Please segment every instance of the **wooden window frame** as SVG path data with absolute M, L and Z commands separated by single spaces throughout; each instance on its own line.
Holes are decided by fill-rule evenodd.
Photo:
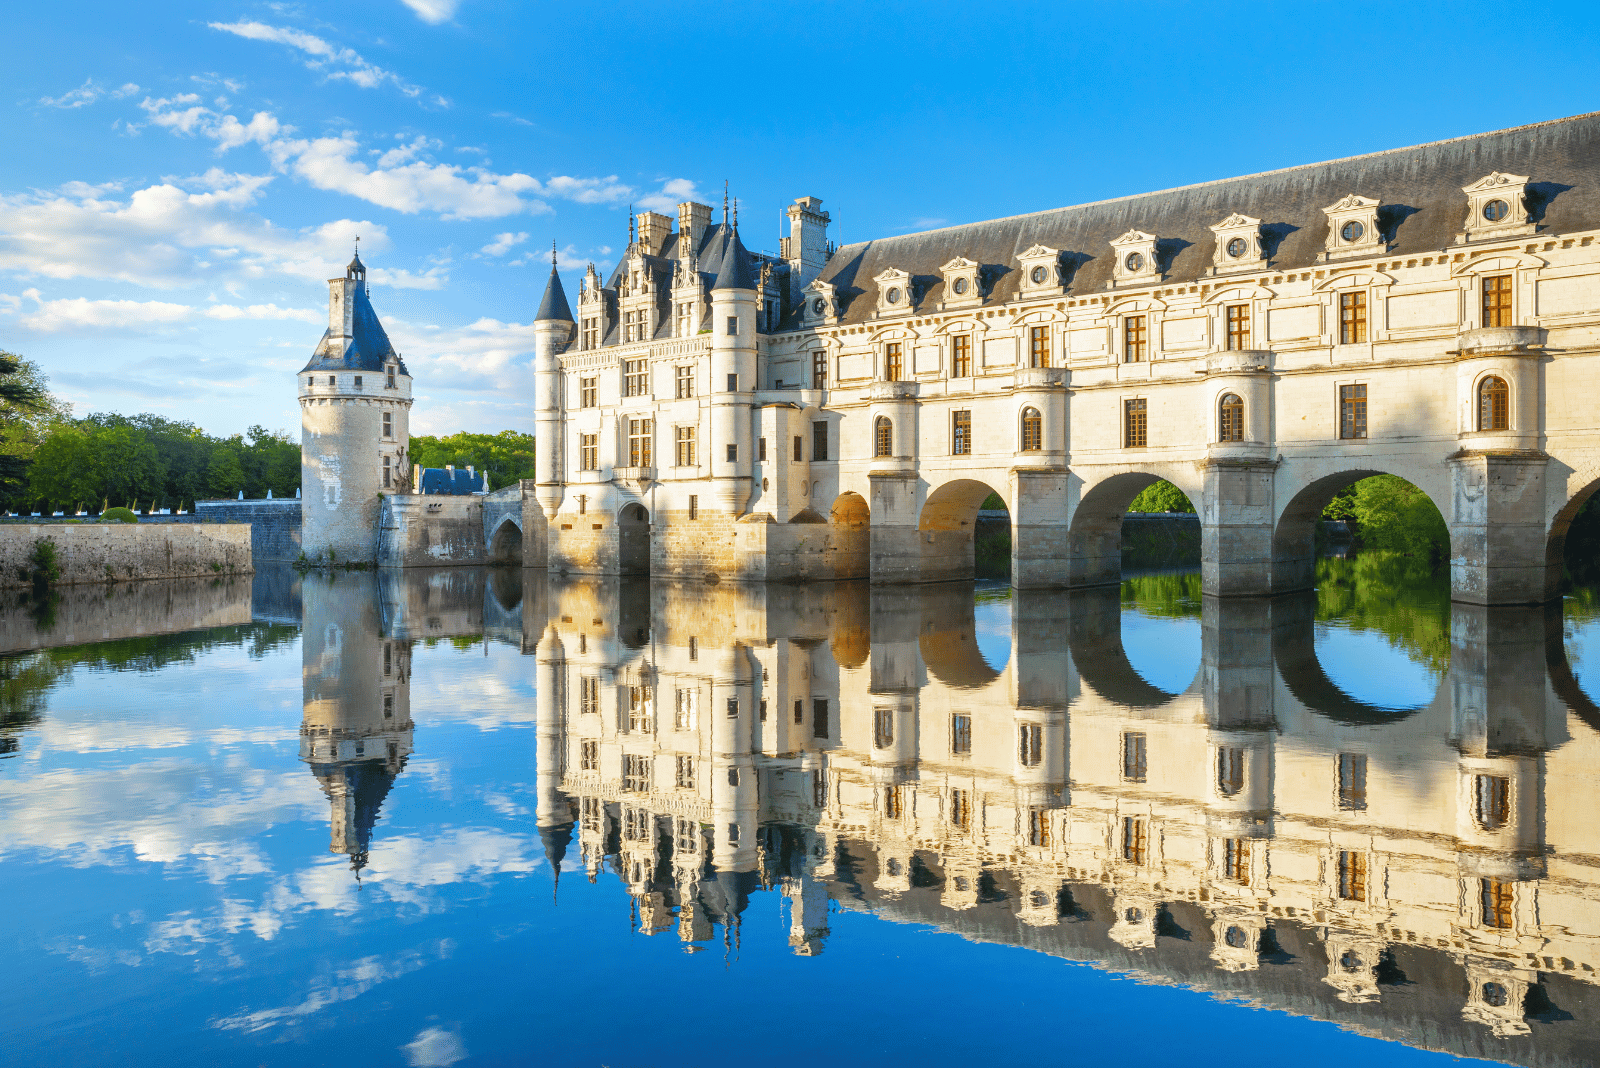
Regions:
M 970 757 L 972 752 L 972 718 L 970 713 L 952 713 L 951 718 L 951 731 L 950 740 L 952 756 L 963 756 Z
M 970 333 L 951 334 L 951 378 L 965 378 L 972 377 L 972 338 Z
M 1340 440 L 1368 440 L 1370 433 L 1367 383 L 1351 383 L 1339 385 L 1339 422 L 1338 427 Z
M 827 388 L 828 376 L 828 357 L 826 349 L 819 349 L 812 352 L 811 389 L 822 389 Z
M 1509 327 L 1514 325 L 1513 310 L 1513 275 L 1508 274 L 1485 276 L 1480 279 L 1482 320 L 1481 327 Z
M 1029 340 L 1029 367 L 1034 368 L 1048 368 L 1050 364 L 1050 329 L 1048 325 L 1030 327 Z
M 648 358 L 644 357 L 623 360 L 624 386 L 624 397 L 644 397 L 650 395 Z
M 675 399 L 687 399 L 695 397 L 695 388 L 694 376 L 695 366 L 691 365 L 679 365 L 675 367 Z
M 1365 344 L 1368 340 L 1368 307 L 1367 292 L 1360 290 L 1341 292 L 1338 297 L 1340 344 Z
M 1480 882 L 1480 905 L 1482 926 L 1499 930 L 1509 930 L 1514 927 L 1515 915 L 1515 883 L 1484 877 Z
M 599 471 L 598 454 L 598 434 L 579 434 L 579 470 L 584 471 Z
M 593 408 L 598 406 L 598 377 L 580 377 L 579 382 L 579 408 Z
M 696 441 L 697 427 L 693 425 L 680 425 L 675 427 L 675 459 L 677 467 L 696 467 Z
M 1122 852 L 1123 860 L 1142 867 L 1147 861 L 1149 833 L 1145 817 L 1123 817 Z
M 1133 363 L 1146 362 L 1148 355 L 1148 315 L 1125 315 L 1123 322 L 1123 362 Z
M 653 418 L 629 418 L 628 423 L 628 432 L 629 466 L 633 468 L 647 468 L 652 466 Z
M 1038 409 L 1030 406 L 1024 409 L 1021 414 L 1020 451 L 1027 452 L 1035 452 L 1042 451 L 1042 415 Z
M 1148 782 L 1148 735 L 1144 732 L 1124 731 L 1122 735 L 1122 781 L 1138 783 Z
M 1248 886 L 1250 881 L 1250 839 L 1229 838 L 1223 840 L 1223 876 L 1238 885 Z
M 1473 791 L 1474 817 L 1480 828 L 1488 833 L 1502 830 L 1511 820 L 1511 785 L 1508 777 L 1479 774 L 1474 776 Z
M 972 455 L 972 438 L 971 411 L 967 409 L 952 411 L 952 428 L 951 455 Z
M 1242 351 L 1251 348 L 1251 304 L 1226 304 L 1224 311 L 1226 349 L 1230 351 Z
M 1123 403 L 1124 417 L 1124 448 L 1148 448 L 1148 406 L 1146 398 L 1125 398 Z
M 874 458 L 889 458 L 893 456 L 893 422 L 886 416 L 877 416 L 874 421 Z
M 902 380 L 903 367 L 903 342 L 885 342 L 884 347 L 884 381 L 893 382 Z
M 1219 403 L 1219 423 L 1218 442 L 1239 442 L 1244 440 L 1244 402 L 1241 396 L 1232 392 L 1223 395 Z
M 1345 811 L 1366 811 L 1368 803 L 1368 755 L 1356 753 L 1339 753 L 1336 765 L 1336 784 L 1339 809 Z
M 1368 901 L 1368 858 L 1366 853 L 1362 851 L 1339 850 L 1336 859 L 1336 891 L 1340 900 L 1363 903 Z
M 1509 387 L 1505 379 L 1497 375 L 1487 375 L 1478 384 L 1478 431 L 1501 431 L 1509 429 Z
M 828 443 L 829 433 L 829 423 L 825 420 L 815 420 L 812 424 L 812 462 L 827 462 L 829 457 Z

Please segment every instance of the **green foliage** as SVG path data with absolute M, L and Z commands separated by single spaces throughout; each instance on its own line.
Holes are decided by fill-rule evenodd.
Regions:
M 1127 511 L 1137 513 L 1165 513 L 1169 512 L 1194 513 L 1196 510 L 1187 495 L 1170 482 L 1159 481 L 1147 487 L 1137 495 L 1128 507 Z
M 1200 616 L 1201 612 L 1201 576 L 1198 571 L 1153 573 L 1125 577 L 1121 585 L 1121 600 L 1123 604 L 1134 606 L 1146 615 L 1175 618 Z
M 485 434 L 462 432 L 447 437 L 415 436 L 410 438 L 409 462 L 425 468 L 442 468 L 448 465 L 459 467 L 472 466 L 475 470 L 487 472 L 490 490 L 500 488 L 520 479 L 535 477 L 535 440 L 532 435 L 505 429 L 497 434 Z
M 137 514 L 127 507 L 115 507 L 104 510 L 100 516 L 101 522 L 112 523 L 135 523 L 139 522 Z
M 1353 520 L 1361 549 L 1367 553 L 1390 553 L 1419 558 L 1437 563 L 1449 556 L 1449 531 L 1437 507 L 1425 493 L 1405 479 L 1392 475 L 1377 475 L 1357 482 L 1335 498 L 1324 512 L 1325 517 Z
M 980 506 L 980 510 L 1008 510 L 1004 499 L 996 492 L 992 492 L 984 500 Z
M 1351 558 L 1323 558 L 1317 562 L 1317 620 L 1338 621 L 1351 629 L 1372 631 L 1382 634 L 1392 646 L 1441 677 L 1449 663 L 1450 578 L 1446 569 L 1433 568 L 1426 557 L 1366 552 Z
M 29 558 L 32 579 L 36 587 L 53 585 L 60 578 L 59 555 L 54 541 L 48 538 L 39 538 L 35 542 Z

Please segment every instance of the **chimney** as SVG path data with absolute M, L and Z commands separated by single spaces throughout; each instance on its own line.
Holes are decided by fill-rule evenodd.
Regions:
M 678 227 L 680 235 L 687 235 L 697 251 L 704 234 L 711 222 L 712 208 L 708 205 L 691 202 L 683 202 L 678 205 L 679 222 Z
M 790 265 L 791 302 L 798 304 L 803 297 L 804 287 L 819 276 L 825 265 L 829 254 L 826 241 L 826 229 L 830 221 L 830 214 L 820 209 L 821 199 L 807 196 L 796 199 L 786 212 L 790 222 L 790 236 L 783 239 L 781 255 Z
M 670 217 L 654 212 L 647 211 L 638 213 L 638 241 L 641 251 L 649 255 L 660 255 L 666 239 L 672 233 L 672 221 Z

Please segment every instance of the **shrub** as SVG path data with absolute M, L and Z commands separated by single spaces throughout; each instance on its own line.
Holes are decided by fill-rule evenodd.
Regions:
M 122 523 L 138 523 L 138 516 L 131 509 L 124 507 L 113 507 L 105 510 L 100 517 L 101 521 L 107 523 L 117 522 Z
M 53 541 L 47 538 L 41 538 L 36 541 L 30 554 L 31 576 L 35 587 L 41 589 L 55 583 L 60 577 L 59 557 L 57 547 Z

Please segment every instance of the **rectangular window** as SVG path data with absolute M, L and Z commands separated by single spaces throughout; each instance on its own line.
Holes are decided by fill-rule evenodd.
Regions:
M 1363 384 L 1340 386 L 1340 439 L 1365 439 L 1368 435 L 1367 386 Z
M 397 388 L 396 377 L 395 372 L 391 369 L 386 375 L 386 389 L 393 389 Z
M 1250 348 L 1250 306 L 1246 304 L 1226 305 L 1226 348 L 1230 350 L 1244 350 Z
M 676 335 L 680 337 L 690 336 L 693 324 L 691 303 L 680 303 L 676 305 L 677 315 Z
M 391 460 L 390 456 L 384 456 L 382 466 L 382 483 L 385 488 L 390 488 L 392 479 Z
M 735 373 L 731 373 L 726 376 L 727 392 L 738 392 L 738 375 Z
M 698 652 L 697 637 L 692 635 L 689 637 L 689 658 L 692 663 L 698 660 Z
M 354 377 L 353 388 L 360 391 L 363 387 L 363 376 L 358 375 Z
M 793 720 L 794 724 L 798 725 L 803 723 L 804 715 L 803 709 L 805 704 L 802 699 L 798 699 L 794 702 L 793 713 Z
M 1037 767 L 1042 759 L 1042 728 L 1040 724 L 1032 723 L 1019 724 L 1019 739 L 1018 758 L 1021 765 L 1025 767 Z
M 395 695 L 391 693 L 383 695 L 383 714 L 385 719 L 392 719 L 394 714 Z
M 1146 360 L 1148 349 L 1147 316 L 1126 316 L 1124 323 L 1124 362 L 1142 362 Z
M 792 436 L 792 458 L 793 462 L 803 462 L 804 458 L 804 444 L 802 436 Z
M 972 377 L 971 334 L 955 334 L 951 337 L 952 357 L 952 366 L 951 375 L 955 378 Z
M 653 733 L 653 704 L 650 688 L 643 686 L 629 686 L 628 720 L 627 729 L 629 733 Z
M 970 829 L 971 821 L 971 796 L 970 791 L 957 789 L 950 792 L 949 821 L 952 826 L 964 831 Z
M 1145 818 L 1123 817 L 1122 856 L 1125 861 L 1142 866 L 1146 861 L 1148 832 Z
M 828 800 L 828 791 L 826 774 L 822 770 L 818 770 L 813 773 L 812 781 L 813 805 L 817 808 L 825 808 Z
M 579 434 L 579 450 L 580 470 L 589 471 L 598 471 L 598 434 Z
M 902 344 L 897 342 L 885 343 L 884 354 L 884 381 L 900 381 L 903 369 Z
M 385 643 L 384 648 L 384 675 L 387 677 L 392 675 L 392 643 Z
M 1233 838 L 1223 839 L 1223 874 L 1225 878 L 1241 885 L 1248 885 L 1250 880 L 1250 857 L 1249 840 Z
M 1048 848 L 1051 844 L 1049 810 L 1040 808 L 1032 808 L 1029 812 L 1029 845 Z
M 694 758 L 689 756 L 679 755 L 676 759 L 676 766 L 675 785 L 681 789 L 692 789 L 695 785 Z
M 884 788 L 884 817 L 890 819 L 901 819 L 903 812 L 903 796 L 901 787 L 894 786 Z
M 812 355 L 812 361 L 811 384 L 814 389 L 826 388 L 828 377 L 827 373 L 828 361 L 826 350 L 815 350 Z
M 599 679 L 594 677 L 580 677 L 580 714 L 599 714 Z
M 1345 753 L 1338 756 L 1338 807 L 1343 810 L 1359 811 L 1367 809 L 1367 756 L 1363 754 L 1351 754 Z
M 1340 330 L 1340 344 L 1358 344 L 1367 342 L 1367 294 L 1363 292 L 1340 293 L 1339 300 Z
M 1144 782 L 1147 777 L 1147 736 L 1141 732 L 1125 732 L 1122 737 L 1123 763 L 1122 777 L 1125 781 Z
M 696 854 L 699 850 L 700 826 L 695 820 L 677 819 L 675 823 L 675 840 L 674 847 L 676 851 L 685 854 Z
M 698 495 L 690 495 L 689 502 L 689 518 L 692 520 L 698 520 Z
M 645 396 L 649 394 L 647 359 L 640 358 L 623 360 L 624 378 L 624 396 L 628 397 Z
M 693 426 L 677 426 L 675 430 L 675 457 L 676 465 L 680 467 L 691 467 L 696 465 L 696 434 L 697 428 Z
M 829 737 L 830 730 L 829 719 L 830 706 L 828 700 L 822 699 L 812 699 L 812 719 L 813 737 L 825 739 Z
M 580 771 L 597 771 L 599 766 L 599 743 L 595 740 L 585 740 L 580 743 Z
M 1482 879 L 1480 894 L 1483 926 L 1499 929 L 1509 929 L 1513 926 L 1514 912 L 1513 884 L 1493 879 Z
M 1508 327 L 1513 325 L 1512 314 L 1512 275 L 1506 275 L 1483 277 L 1483 327 Z
M 829 435 L 827 421 L 813 421 L 812 448 L 812 462 L 827 461 L 829 457 L 828 440 Z
M 1037 326 L 1030 328 L 1030 358 L 1029 366 L 1033 368 L 1044 368 L 1050 365 L 1049 326 Z
M 1145 398 L 1125 399 L 1124 406 L 1125 410 L 1124 447 L 1131 448 L 1140 448 L 1147 447 L 1148 437 L 1147 403 Z
M 728 785 L 736 787 L 740 784 L 739 768 L 735 767 L 729 767 L 727 773 L 728 781 Z
M 592 408 L 597 406 L 597 401 L 598 390 L 597 385 L 598 379 L 594 377 L 580 378 L 580 408 Z
M 894 714 L 892 709 L 880 709 L 875 709 L 874 718 L 874 744 L 877 749 L 886 749 L 893 745 L 894 739 Z
M 732 443 L 726 444 L 726 462 L 731 463 L 737 462 L 738 454 L 737 444 Z
M 675 694 L 674 719 L 674 729 L 678 731 L 691 731 L 695 729 L 697 720 L 697 697 L 698 691 L 694 689 L 676 689 Z
M 647 755 L 624 755 L 623 790 L 629 792 L 648 792 L 650 788 L 650 761 Z
M 972 441 L 971 414 L 970 410 L 953 411 L 952 442 L 952 455 L 970 455 L 972 451 Z
M 599 319 L 591 317 L 582 319 L 582 336 L 581 347 L 585 350 L 592 350 L 599 347 Z
M 628 424 L 629 450 L 629 467 L 648 467 L 652 466 L 652 453 L 651 446 L 653 435 L 653 419 L 629 419 Z
M 384 412 L 382 416 L 382 436 L 386 439 L 393 439 L 393 414 L 389 412 Z
M 1337 865 L 1338 897 L 1344 900 L 1362 902 L 1367 901 L 1367 856 L 1364 852 L 1340 850 L 1338 854 Z
M 736 336 L 738 332 L 738 320 L 737 316 L 729 316 L 726 320 L 726 334 L 729 336 Z
M 759 437 L 757 444 L 757 461 L 764 463 L 767 461 L 767 439 L 764 437 Z
M 1510 819 L 1510 782 L 1508 777 L 1481 775 L 1475 775 L 1474 783 L 1475 816 L 1480 826 L 1487 831 L 1495 831 L 1504 827 Z
M 1230 797 L 1236 794 L 1242 789 L 1244 778 L 1244 749 L 1236 747 L 1219 747 L 1217 758 L 1217 788 L 1222 795 Z
M 675 367 L 675 395 L 677 399 L 693 398 L 694 394 L 694 373 L 695 369 L 693 365 Z
M 972 749 L 972 727 L 970 714 L 958 713 L 951 716 L 951 752 L 953 756 L 970 756 Z
M 330 374 L 328 381 L 328 385 L 331 387 L 336 387 L 336 376 Z

